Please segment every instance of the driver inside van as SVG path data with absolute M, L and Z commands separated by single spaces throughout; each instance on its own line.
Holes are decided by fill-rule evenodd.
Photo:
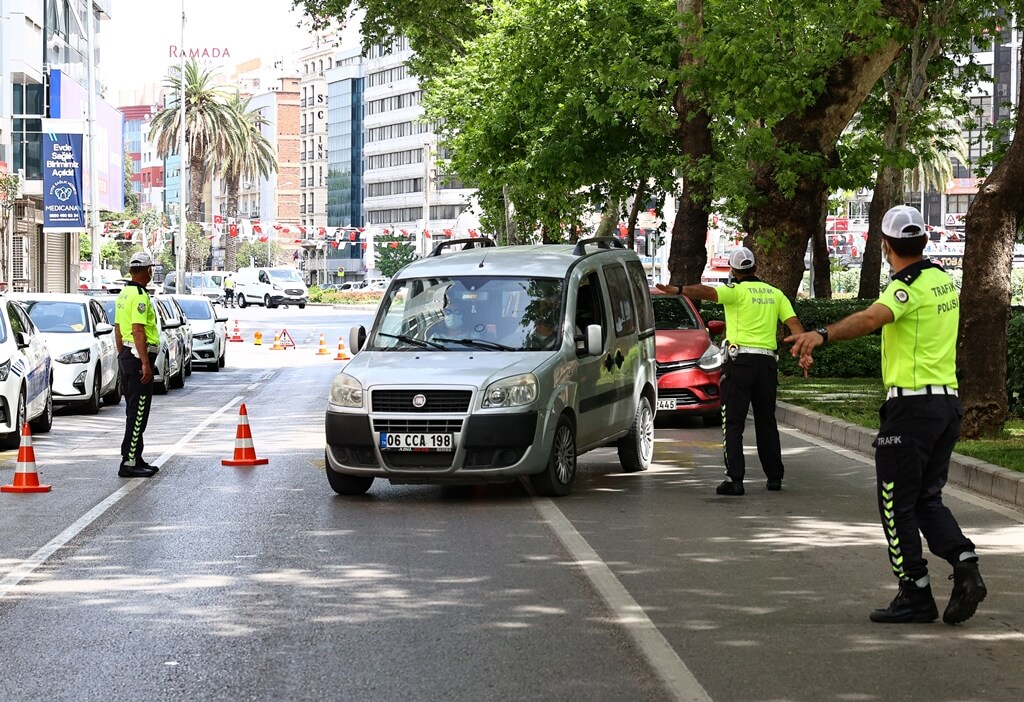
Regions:
M 427 335 L 427 339 L 440 337 L 460 339 L 468 337 L 473 329 L 470 325 L 473 314 L 473 299 L 466 299 L 467 294 L 464 289 L 456 290 L 450 288 L 445 293 L 442 311 L 443 317 L 431 327 Z

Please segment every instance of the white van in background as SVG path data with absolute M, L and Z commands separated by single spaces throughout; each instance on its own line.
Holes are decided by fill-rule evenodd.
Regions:
M 279 267 L 248 267 L 239 269 L 234 275 L 236 304 L 241 308 L 254 304 L 272 308 L 282 305 L 296 304 L 300 309 L 305 307 L 308 299 L 308 290 L 303 280 L 301 272 L 295 268 Z

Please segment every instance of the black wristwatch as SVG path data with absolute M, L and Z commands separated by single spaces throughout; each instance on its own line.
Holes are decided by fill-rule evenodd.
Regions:
M 826 344 L 828 341 L 829 335 L 828 331 L 826 327 L 822 327 L 815 330 L 815 332 L 821 335 L 823 339 L 823 344 Z

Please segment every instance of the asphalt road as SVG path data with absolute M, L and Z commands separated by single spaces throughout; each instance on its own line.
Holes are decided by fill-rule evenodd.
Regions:
M 162 456 L 163 469 L 154 480 L 123 480 L 115 476 L 124 405 L 91 417 L 60 413 L 50 434 L 34 437 L 39 475 L 54 491 L 37 495 L 0 494 L 0 630 L 4 646 L 0 700 L 718 700 L 1019 700 L 1024 698 L 1024 674 L 1018 662 L 1024 631 L 1022 514 L 952 489 L 947 500 L 979 547 L 990 596 L 966 625 L 881 626 L 867 621 L 868 610 L 886 604 L 895 591 L 875 513 L 872 466 L 863 458 L 786 429 L 783 439 L 788 474 L 782 493 L 765 492 L 748 428 L 748 492 L 743 498 L 716 497 L 713 487 L 721 480 L 720 430 L 684 422 L 658 428 L 656 466 L 642 474 L 623 474 L 611 449 L 584 455 L 575 493 L 564 500 L 535 499 L 521 483 L 480 488 L 374 485 L 365 498 L 336 497 L 323 476 L 323 414 L 339 336 L 369 314 L 313 307 L 304 310 L 238 311 L 245 343 L 229 345 L 227 368 L 218 373 L 196 371 L 184 389 L 156 399 L 147 436 L 147 458 Z M 220 466 L 231 454 L 241 401 L 245 401 L 257 452 L 269 465 L 245 469 Z M 286 327 L 301 347 L 281 352 L 251 345 L 251 332 Z M 933 559 L 933 588 L 942 608 L 949 591 L 948 566 Z M 11 482 L 15 451 L 0 458 L 0 481 Z M 321 332 L 332 354 L 316 355 Z

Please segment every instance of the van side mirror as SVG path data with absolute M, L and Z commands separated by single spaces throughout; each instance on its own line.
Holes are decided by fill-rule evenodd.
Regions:
M 94 336 L 100 336 L 110 334 L 114 331 L 114 327 L 107 323 L 97 323 L 95 326 Z
M 724 321 L 718 320 L 712 320 L 708 322 L 708 330 L 711 336 L 717 336 L 721 334 L 724 334 L 726 326 Z
M 30 346 L 30 340 L 28 334 L 24 332 L 17 332 L 15 335 L 15 341 L 18 348 L 22 349 L 26 348 Z
M 360 325 L 351 328 L 349 336 L 349 344 L 352 353 L 356 353 L 362 349 L 366 342 L 367 334 L 365 328 Z
M 585 355 L 590 356 L 599 356 L 603 351 L 603 331 L 601 326 L 596 324 L 587 325 L 586 332 L 586 338 Z

